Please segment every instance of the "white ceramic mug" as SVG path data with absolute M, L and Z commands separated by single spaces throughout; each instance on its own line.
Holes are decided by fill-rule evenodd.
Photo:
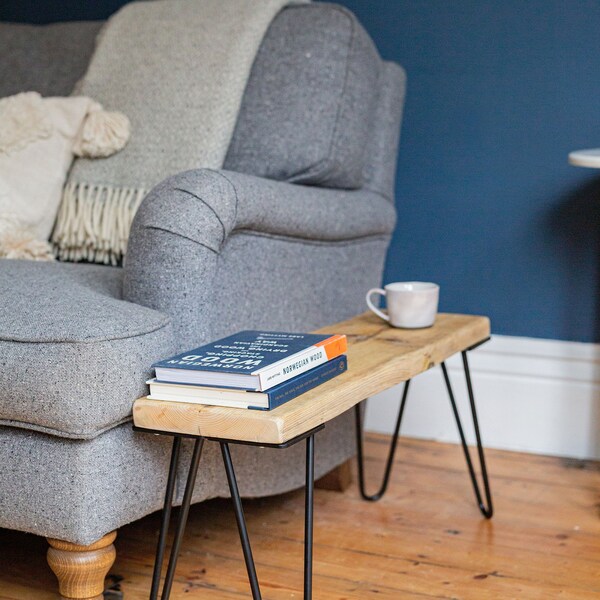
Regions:
M 392 326 L 402 328 L 425 328 L 434 325 L 437 312 L 439 296 L 439 287 L 436 283 L 422 282 L 396 282 L 386 285 L 385 289 L 373 288 L 366 294 L 366 301 L 370 310 L 383 319 L 389 322 Z M 387 314 L 375 307 L 371 300 L 372 294 L 379 294 L 386 297 L 387 305 Z

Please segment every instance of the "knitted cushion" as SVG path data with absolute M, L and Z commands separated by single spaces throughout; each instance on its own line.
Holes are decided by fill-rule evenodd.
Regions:
M 86 97 L 43 98 L 36 92 L 27 92 L 0 99 L 0 257 L 19 258 L 52 259 L 52 254 L 47 241 L 54 225 L 65 178 L 74 155 L 90 157 L 107 157 L 123 147 L 129 136 L 129 122 L 122 114 L 105 112 L 99 104 Z M 91 214 L 84 219 L 89 226 L 95 220 Z
M 354 189 L 363 186 L 364 154 L 375 109 L 381 61 L 371 40 L 352 13 L 338 5 L 319 3 L 287 7 L 272 22 L 255 60 L 224 168 L 278 180 L 328 187 Z

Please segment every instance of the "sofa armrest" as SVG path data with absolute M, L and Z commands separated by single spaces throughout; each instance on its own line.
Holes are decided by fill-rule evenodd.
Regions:
M 233 230 L 250 230 L 263 233 L 323 241 L 339 241 L 392 232 L 395 224 L 395 212 L 388 200 L 373 191 L 325 189 L 281 182 L 224 170 L 200 169 L 181 173 L 167 179 L 152 190 L 139 209 L 131 235 L 135 239 L 140 233 L 140 229 L 163 229 L 191 239 L 218 252 Z
M 373 192 L 358 190 L 336 190 L 290 184 L 223 170 L 198 169 L 181 173 L 167 179 L 153 189 L 144 200 L 134 219 L 125 263 L 124 299 L 147 306 L 173 316 L 176 333 L 183 347 L 210 338 L 209 324 L 199 325 L 198 311 L 204 310 L 213 295 L 213 284 L 221 249 L 236 231 L 250 231 L 256 234 L 319 242 L 343 242 L 376 236 L 390 236 L 395 224 L 395 210 L 387 199 Z M 193 333 L 188 323 L 195 323 Z

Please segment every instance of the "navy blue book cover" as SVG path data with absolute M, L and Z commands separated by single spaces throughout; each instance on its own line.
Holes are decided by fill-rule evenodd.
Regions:
M 255 407 L 249 406 L 250 409 L 263 410 L 271 410 L 302 394 L 335 377 L 341 374 L 347 370 L 347 358 L 344 354 L 330 361 L 295 377 L 270 389 L 265 392 L 269 397 L 269 408 Z
M 314 334 L 271 332 L 251 330 L 238 333 L 156 363 L 153 367 L 191 370 L 212 371 L 227 373 L 251 374 L 335 336 Z

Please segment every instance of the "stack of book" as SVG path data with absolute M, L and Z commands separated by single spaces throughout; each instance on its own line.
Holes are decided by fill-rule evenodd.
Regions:
M 347 365 L 345 353 L 347 349 L 346 336 L 253 331 L 244 331 L 162 361 L 153 365 L 156 377 L 149 381 L 151 399 L 250 409 L 271 410 L 346 371 Z

